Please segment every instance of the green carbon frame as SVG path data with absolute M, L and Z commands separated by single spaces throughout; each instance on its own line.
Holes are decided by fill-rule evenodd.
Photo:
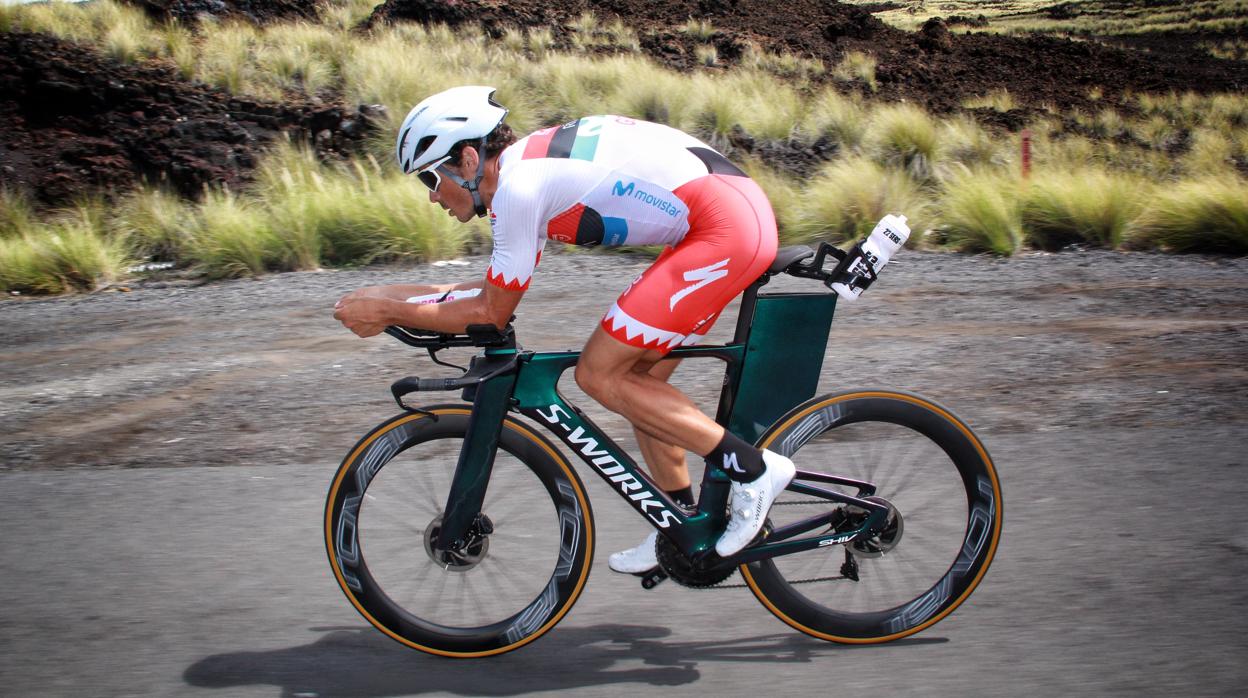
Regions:
M 779 293 L 758 296 L 747 323 L 738 325 L 738 336 L 746 335 L 745 344 L 680 347 L 669 354 L 673 358 L 716 358 L 726 362 L 724 396 L 717 419 L 735 433 L 753 444 L 777 418 L 815 394 L 836 301 L 835 294 Z M 723 526 L 723 511 L 728 495 L 726 478 L 719 469 L 706 469 L 698 512 L 688 515 L 673 506 L 671 500 L 648 479 L 637 463 L 579 410 L 560 396 L 557 385 L 562 374 L 577 363 L 579 351 L 522 353 L 510 406 L 542 424 L 603 476 L 617 483 L 627 478 L 630 488 L 624 494 L 639 511 L 662 529 L 677 524 L 667 532 L 686 552 L 700 552 L 713 544 Z M 661 519 L 636 503 L 641 500 L 652 500 L 656 509 L 662 502 Z

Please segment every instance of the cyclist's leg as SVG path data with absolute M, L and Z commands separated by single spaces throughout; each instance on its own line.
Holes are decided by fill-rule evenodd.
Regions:
M 681 187 L 677 193 L 690 207 L 690 231 L 684 240 L 658 260 L 627 289 L 592 335 L 577 365 L 576 379 L 586 393 L 633 423 L 634 427 L 662 442 L 690 450 L 704 457 L 712 456 L 733 480 L 733 520 L 716 550 L 729 556 L 748 544 L 762 526 L 773 496 L 786 486 L 793 473 L 793 464 L 777 454 L 762 454 L 703 414 L 683 393 L 649 373 L 655 363 L 674 347 L 698 340 L 722 309 L 764 271 L 774 258 L 777 243 L 774 216 L 763 192 L 749 178 L 711 175 Z
M 638 428 L 633 429 L 646 464 L 656 484 L 677 503 L 691 507 L 695 503 L 688 469 L 685 462 L 686 450 L 655 438 Z M 615 572 L 639 575 L 645 573 L 658 566 L 656 546 L 656 532 L 652 530 L 635 546 L 612 554 L 608 560 L 608 567 Z M 680 361 L 674 358 L 657 362 L 649 372 L 653 376 L 667 382 Z
M 588 395 L 630 420 L 637 429 L 665 443 L 690 450 L 704 457 L 718 447 L 725 430 L 700 411 L 686 396 L 650 371 L 674 347 L 697 342 L 714 323 L 722 309 L 762 274 L 774 258 L 777 245 L 774 215 L 761 189 L 748 177 L 709 175 L 683 185 L 676 192 L 689 207 L 689 233 L 675 248 L 669 248 L 625 290 L 590 338 L 576 367 L 576 379 Z
M 646 464 L 656 484 L 668 494 L 681 491 L 691 486 L 691 480 L 685 462 L 686 449 L 664 442 L 639 429 L 634 428 L 636 438 Z M 667 382 L 680 362 L 676 358 L 657 362 L 649 372 L 654 377 Z M 687 504 L 691 502 L 681 502 Z
M 664 355 L 657 350 L 629 345 L 617 340 L 600 325 L 590 337 L 576 366 L 575 375 L 578 385 L 591 397 L 608 409 L 623 416 L 638 430 L 663 443 L 694 452 L 702 456 L 711 452 L 723 437 L 724 429 L 707 416 L 684 394 L 664 380 L 653 375 L 649 372 Z

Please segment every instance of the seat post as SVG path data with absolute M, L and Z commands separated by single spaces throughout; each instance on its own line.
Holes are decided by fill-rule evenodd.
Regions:
M 753 321 L 753 317 L 759 289 L 770 281 L 771 272 L 765 272 L 743 292 L 733 340 L 737 344 L 743 344 L 748 337 Z

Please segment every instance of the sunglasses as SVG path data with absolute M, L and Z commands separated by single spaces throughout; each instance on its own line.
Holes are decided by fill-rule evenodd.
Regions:
M 443 164 L 451 158 L 447 157 L 434 163 L 425 169 L 416 173 L 419 180 L 431 191 L 436 191 L 440 185 L 441 181 L 441 176 L 439 172 Z

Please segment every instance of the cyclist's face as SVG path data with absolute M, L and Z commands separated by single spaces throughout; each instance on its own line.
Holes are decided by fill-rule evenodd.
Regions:
M 445 174 L 448 170 L 462 176 L 461 168 L 455 168 L 448 163 L 440 166 L 439 179 L 436 189 L 430 191 L 429 196 L 431 202 L 439 204 L 453 216 L 462 222 L 467 222 L 474 217 L 474 205 L 469 192 Z
M 460 222 L 470 222 L 475 216 L 475 208 L 471 194 L 463 187 L 447 176 L 448 171 L 464 179 L 476 178 L 478 165 L 477 152 L 473 147 L 466 147 L 463 151 L 460 165 L 454 166 L 448 162 L 439 165 L 436 186 L 429 194 L 431 202 L 439 204 Z M 479 187 L 484 205 L 489 206 L 497 186 L 498 164 L 496 159 L 489 162 Z M 429 178 L 424 178 L 425 187 L 429 185 Z

